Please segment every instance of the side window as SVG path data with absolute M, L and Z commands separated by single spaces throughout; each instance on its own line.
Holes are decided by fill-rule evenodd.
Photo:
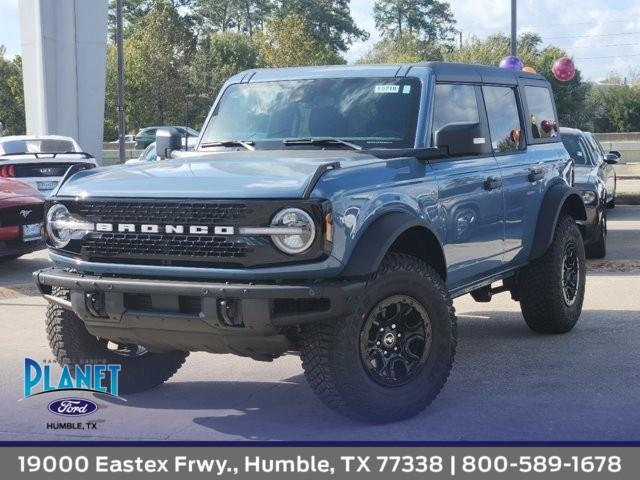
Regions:
M 529 124 L 531 131 L 531 135 L 533 139 L 544 139 L 558 136 L 558 125 L 553 106 L 553 101 L 550 90 L 545 87 L 524 86 L 524 90 L 530 117 Z
M 516 151 L 524 148 L 521 123 L 514 89 L 508 87 L 488 86 L 482 87 L 486 107 L 493 151 L 497 153 Z
M 475 87 L 472 85 L 438 84 L 435 91 L 433 122 L 432 132 L 435 132 L 444 126 L 451 123 L 479 123 L 479 114 Z

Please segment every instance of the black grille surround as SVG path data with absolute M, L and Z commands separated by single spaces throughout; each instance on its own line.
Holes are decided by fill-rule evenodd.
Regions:
M 56 198 L 47 202 L 47 210 L 53 204 L 62 203 L 74 214 L 87 221 L 97 223 L 147 225 L 160 225 L 160 233 L 140 233 L 138 228 L 134 232 L 91 232 L 81 240 L 71 241 L 62 251 L 92 262 L 173 266 L 247 268 L 295 262 L 316 261 L 329 255 L 331 245 L 324 240 L 323 219 L 328 210 L 328 202 L 305 200 L 260 200 L 240 201 L 236 200 L 146 199 L 70 199 Z M 238 234 L 239 226 L 264 227 L 269 225 L 274 214 L 281 209 L 290 207 L 301 208 L 309 213 L 316 223 L 316 238 L 309 250 L 299 255 L 289 255 L 279 251 L 268 236 L 243 236 Z M 165 225 L 207 226 L 212 233 L 216 226 L 234 227 L 235 235 L 217 235 L 213 233 L 205 235 L 163 233 Z

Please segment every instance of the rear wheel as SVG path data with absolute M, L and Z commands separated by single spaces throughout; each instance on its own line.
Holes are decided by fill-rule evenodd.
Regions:
M 542 333 L 564 333 L 570 331 L 575 325 L 580 317 L 584 296 L 586 275 L 585 252 L 582 237 L 574 219 L 563 213 L 558 220 L 552 243 L 543 257 L 534 261 L 520 272 L 518 281 L 521 309 L 526 323 L 532 330 Z
M 107 340 L 95 337 L 88 332 L 82 320 L 73 312 L 54 304 L 50 304 L 47 309 L 46 328 L 50 348 L 60 364 L 73 366 L 91 363 L 120 364 L 121 368 L 119 375 L 119 391 L 124 394 L 144 391 L 155 387 L 163 383 L 176 373 L 186 360 L 188 352 L 176 351 L 162 354 L 149 352 L 141 346 L 126 344 L 115 344 Z M 68 298 L 68 292 L 54 288 L 54 295 Z M 104 380 L 108 384 L 108 378 Z M 73 367 L 70 372 L 74 372 Z
M 384 423 L 413 416 L 430 404 L 444 386 L 452 366 L 456 344 L 456 320 L 451 300 L 441 278 L 435 270 L 420 259 L 402 254 L 392 253 L 385 258 L 379 270 L 372 278 L 354 314 L 344 319 L 326 321 L 304 326 L 301 356 L 306 377 L 311 387 L 321 400 L 331 408 L 343 414 L 373 423 Z

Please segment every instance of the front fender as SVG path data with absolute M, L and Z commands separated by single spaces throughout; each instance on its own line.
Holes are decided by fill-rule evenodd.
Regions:
M 384 257 L 396 240 L 405 232 L 414 227 L 426 228 L 437 239 L 437 235 L 418 217 L 406 212 L 395 211 L 384 214 L 375 220 L 366 228 L 352 252 L 351 256 L 348 260 L 342 275 L 348 277 L 356 277 L 369 275 L 377 271 Z
M 560 215 L 563 211 L 570 214 L 577 220 L 587 220 L 586 210 L 579 191 L 563 182 L 555 182 L 547 191 L 541 205 L 537 220 L 536 231 L 530 255 L 530 261 L 542 257 L 552 243 L 555 230 Z

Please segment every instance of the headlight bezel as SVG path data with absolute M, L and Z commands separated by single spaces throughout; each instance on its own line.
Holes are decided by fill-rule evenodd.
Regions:
M 270 236 L 272 241 L 278 250 L 289 255 L 300 255 L 306 252 L 313 246 L 316 239 L 318 229 L 312 215 L 300 208 L 296 207 L 287 207 L 276 212 L 271 219 L 270 228 L 272 232 L 276 229 L 282 229 L 281 231 L 301 229 L 301 233 L 273 233 Z M 287 238 L 300 237 L 301 246 L 293 247 L 287 243 Z M 291 220 L 292 215 L 304 221 L 292 225 Z
M 72 240 L 76 240 L 83 237 L 87 233 L 94 230 L 94 224 L 75 217 L 69 210 L 67 206 L 61 203 L 55 203 L 47 210 L 45 218 L 45 230 L 47 235 L 47 239 L 54 248 L 62 249 L 69 245 Z M 62 236 L 59 232 L 65 232 Z

